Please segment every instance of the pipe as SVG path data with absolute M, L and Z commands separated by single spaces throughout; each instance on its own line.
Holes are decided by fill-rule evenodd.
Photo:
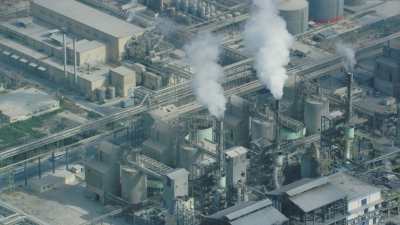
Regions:
M 66 79 L 67 77 L 67 68 L 66 70 L 67 64 L 67 48 L 66 39 L 66 35 L 67 34 L 63 33 L 63 51 L 64 69 L 63 67 L 64 71 L 64 75 Z
M 74 82 L 76 85 L 77 81 L 77 58 L 76 43 L 76 39 L 74 36 L 73 41 L 73 56 L 74 54 L 73 58 L 74 62 L 73 61 L 74 65 L 73 63 L 74 67 Z

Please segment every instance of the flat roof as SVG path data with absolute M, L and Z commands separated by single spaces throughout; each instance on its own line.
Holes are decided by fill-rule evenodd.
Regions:
M 54 105 L 59 103 L 59 101 L 54 99 L 46 93 L 40 90 L 33 88 L 27 88 L 25 89 L 20 89 L 3 94 L 0 95 L 0 109 L 1 113 L 8 116 L 12 118 L 29 115 L 29 114 L 33 115 L 40 112 L 48 107 L 51 109 Z
M 120 38 L 125 37 L 141 35 L 144 31 L 144 29 L 120 19 L 102 12 L 77 1 L 73 0 L 34 0 L 33 3 L 41 7 L 45 8 L 58 14 L 68 18 L 86 26 L 91 27 L 99 31 L 112 36 Z

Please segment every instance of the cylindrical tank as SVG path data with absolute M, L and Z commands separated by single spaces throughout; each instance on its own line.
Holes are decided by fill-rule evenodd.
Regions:
M 115 87 L 114 87 L 111 86 L 107 88 L 107 98 L 110 99 L 114 99 L 116 95 L 116 91 Z
M 364 0 L 344 0 L 344 3 L 347 5 L 352 6 L 361 5 L 366 1 Z
M 273 122 L 271 121 L 265 121 L 257 118 L 253 118 L 251 121 L 251 130 L 252 140 L 255 140 L 260 138 L 263 137 L 270 141 L 274 140 L 275 135 L 274 134 L 275 130 L 274 132 L 275 127 Z
M 328 115 L 329 111 L 329 103 L 327 99 L 325 98 L 318 98 L 314 97 L 316 98 L 310 98 L 306 99 L 304 109 L 304 121 L 306 128 L 308 134 L 314 134 L 321 131 L 321 122 L 322 116 L 324 116 Z
M 96 92 L 97 100 L 100 102 L 104 102 L 106 98 L 106 89 L 104 88 L 100 88 L 99 89 L 98 88 Z
M 285 20 L 287 24 L 287 28 L 290 33 L 294 35 L 305 32 L 306 31 L 308 27 L 309 9 L 309 5 L 307 1 L 305 0 L 280 0 L 278 6 L 280 13 L 280 14 Z
M 138 204 L 142 202 L 146 199 L 147 195 L 147 181 L 146 176 L 142 173 L 136 170 L 126 166 L 121 166 L 121 194 L 122 198 L 132 204 Z
M 310 13 L 309 12 L 310 19 L 318 23 L 327 23 L 336 21 L 342 18 L 343 16 L 344 8 L 344 0 L 308 0 L 310 5 L 309 7 Z

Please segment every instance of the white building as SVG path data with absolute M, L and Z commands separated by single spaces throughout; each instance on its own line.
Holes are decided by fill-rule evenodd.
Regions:
M 347 224 L 352 225 L 369 225 L 378 224 L 380 215 L 379 208 L 383 200 L 380 189 L 367 183 L 366 183 L 355 177 L 345 173 L 337 173 L 328 177 L 330 182 L 345 193 L 347 197 L 347 207 L 348 213 L 347 220 Z

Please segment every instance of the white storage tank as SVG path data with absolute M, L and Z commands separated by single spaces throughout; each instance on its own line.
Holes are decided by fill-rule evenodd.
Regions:
M 309 12 L 310 19 L 318 23 L 325 23 L 334 22 L 342 18 L 343 18 L 344 6 L 344 0 L 307 0 L 309 1 L 309 5 L 310 13 Z
M 304 121 L 306 128 L 308 134 L 314 134 L 320 132 L 321 128 L 321 120 L 323 116 L 327 116 L 329 113 L 329 101 L 325 98 L 319 98 L 313 97 L 315 98 L 310 98 L 306 99 L 304 109 Z
M 309 3 L 305 0 L 280 0 L 278 3 L 278 8 L 280 12 L 280 14 L 285 20 L 287 24 L 287 28 L 290 33 L 294 35 L 305 32 L 306 31 L 308 27 L 309 9 Z

